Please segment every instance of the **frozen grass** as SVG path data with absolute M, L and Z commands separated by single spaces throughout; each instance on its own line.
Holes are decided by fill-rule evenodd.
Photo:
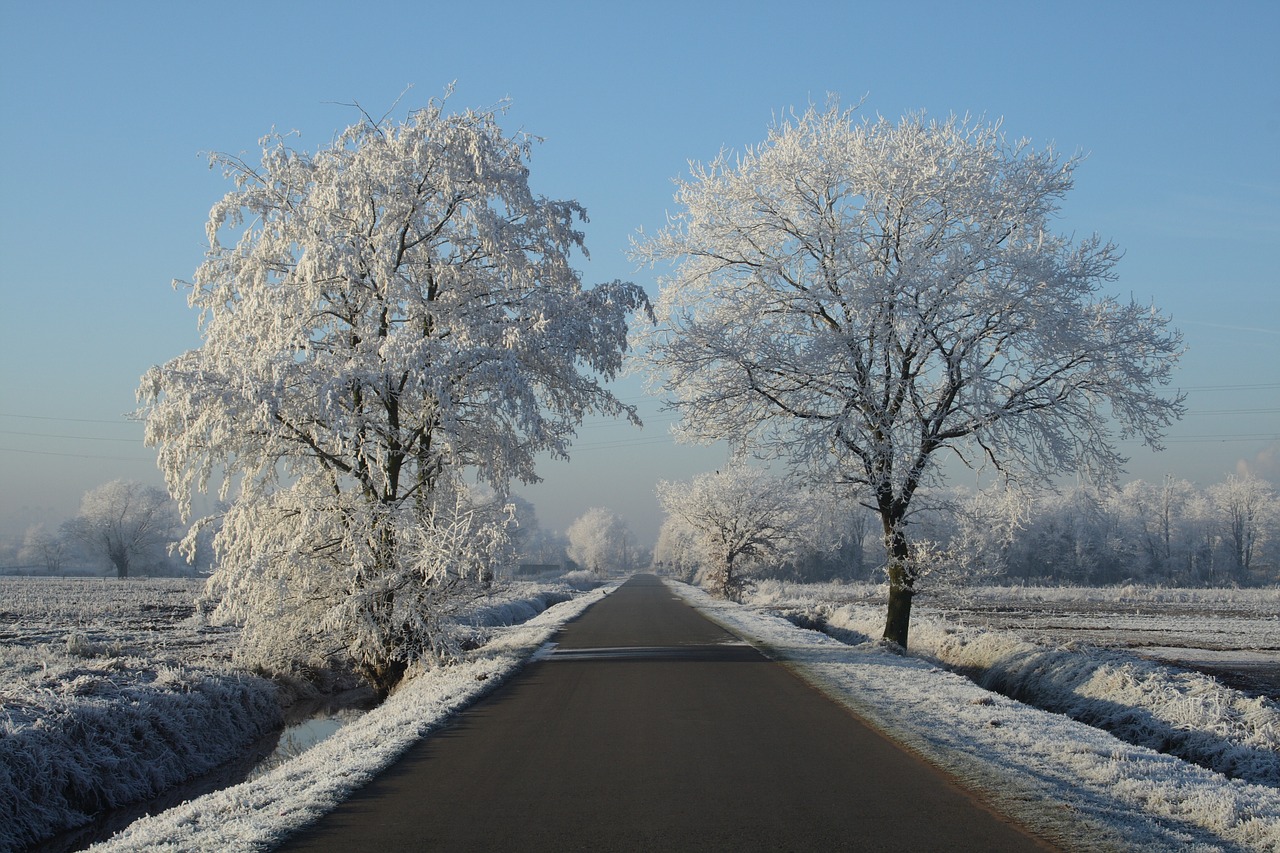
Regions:
M 0 578 L 0 850 L 18 849 L 61 830 L 86 823 L 94 813 L 155 796 L 171 786 L 210 771 L 280 725 L 281 711 L 273 684 L 227 668 L 235 633 L 204 627 L 190 617 L 201 583 L 182 579 L 139 579 L 135 580 Z
M 181 782 L 213 770 L 280 725 L 281 711 L 272 685 L 262 679 L 202 669 L 159 667 L 137 658 L 115 658 L 73 669 L 55 666 L 45 685 L 27 690 L 25 699 L 15 698 L 13 687 L 5 685 L 4 718 L 0 718 L 0 849 L 17 849 L 67 828 L 87 823 L 94 813 L 152 797 Z
M 203 585 L 182 579 L 132 580 L 0 578 L 0 813 L 0 851 L 16 850 L 63 830 L 87 823 L 93 813 L 147 799 L 242 755 L 254 742 L 281 726 L 281 706 L 293 697 L 269 682 L 235 670 L 230 663 L 237 635 L 234 630 L 210 627 L 194 614 L 193 602 Z M 470 646 L 481 646 L 509 625 L 526 622 L 557 603 L 571 599 L 585 584 L 505 584 L 464 604 L 459 615 Z
M 994 693 L 923 658 L 896 654 L 875 641 L 852 646 L 819 632 L 800 629 L 782 617 L 756 608 L 711 599 L 703 591 L 672 583 L 677 592 L 708 615 L 793 666 L 799 674 L 886 732 L 981 792 L 995 806 L 1068 850 L 1198 851 L 1225 850 L 1280 851 L 1280 790 L 1228 777 L 1142 746 L 1128 744 L 1099 729 Z M 846 639 L 856 639 L 851 627 Z

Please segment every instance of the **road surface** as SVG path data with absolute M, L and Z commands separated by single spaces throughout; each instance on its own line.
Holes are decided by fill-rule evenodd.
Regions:
M 730 851 L 1019 851 L 1052 849 L 983 807 L 938 771 L 881 737 L 849 713 L 679 600 L 655 577 L 638 575 L 561 631 L 554 654 L 529 665 L 512 680 L 424 741 L 335 811 L 290 839 L 279 849 L 293 851 Z

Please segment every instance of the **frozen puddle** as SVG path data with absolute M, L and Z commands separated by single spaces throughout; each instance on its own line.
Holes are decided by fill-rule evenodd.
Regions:
M 285 728 L 280 731 L 273 750 L 253 766 L 245 781 L 256 778 L 294 758 L 331 736 L 344 726 L 359 719 L 376 705 L 376 700 L 371 690 L 357 689 L 316 700 L 299 702 L 288 709 L 285 720 Z
M 264 758 L 250 771 L 245 781 L 255 779 L 296 757 L 334 734 L 346 724 L 356 721 L 366 713 L 366 709 L 357 707 L 325 711 L 281 730 L 277 744 L 273 752 Z
M 318 717 L 287 727 L 281 732 L 275 749 L 258 763 L 249 773 L 245 781 L 256 779 L 286 762 L 302 754 L 310 748 L 334 734 L 345 724 L 359 717 L 363 712 L 355 711 L 338 715 Z

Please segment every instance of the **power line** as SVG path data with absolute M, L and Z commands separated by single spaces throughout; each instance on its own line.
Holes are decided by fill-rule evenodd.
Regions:
M 1180 388 L 1177 390 L 1184 392 L 1223 391 L 1234 390 L 1250 390 L 1280 388 L 1280 383 L 1257 383 L 1253 384 L 1223 385 L 1197 386 L 1189 386 Z
M 1183 443 L 1226 443 L 1280 441 L 1280 433 L 1271 435 L 1227 436 L 1207 437 L 1168 438 L 1163 441 L 1168 444 Z
M 23 418 L 21 419 L 52 421 L 58 421 L 84 423 L 93 423 L 123 425 L 124 424 L 137 424 L 141 422 L 130 420 L 111 420 L 93 419 L 30 415 L 0 412 L 0 417 Z
M 0 452 L 18 453 L 23 454 L 49 456 L 75 458 L 106 460 L 149 463 L 155 460 L 137 457 L 123 457 L 46 451 L 0 447 Z
M 14 431 L 6 430 L 0 430 L 0 435 L 8 435 L 75 440 L 106 441 L 138 444 L 141 440 L 137 438 L 124 438 L 80 436 Z

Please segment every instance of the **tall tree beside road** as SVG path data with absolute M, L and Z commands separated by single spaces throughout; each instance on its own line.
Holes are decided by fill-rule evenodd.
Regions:
M 219 153 L 211 159 L 236 184 L 209 214 L 207 258 L 186 286 L 200 315 L 203 345 L 147 372 L 139 388 L 148 444 L 157 447 L 168 487 L 189 515 L 194 493 L 216 485 L 229 507 L 217 536 L 219 615 L 244 622 L 255 662 L 273 668 L 316 665 L 346 657 L 383 691 L 395 686 L 411 663 L 441 654 L 439 626 L 431 617 L 454 588 L 490 576 L 503 536 L 502 514 L 489 499 L 478 507 L 463 482 L 473 475 L 492 488 L 500 504 L 512 480 L 534 483 L 537 453 L 563 458 L 584 415 L 595 412 L 639 420 L 602 385 L 622 367 L 629 313 L 647 305 L 642 288 L 621 281 L 584 288 L 570 255 L 584 249 L 582 205 L 535 196 L 528 184 L 532 137 L 504 134 L 498 123 L 503 110 L 446 112 L 444 101 L 434 101 L 402 122 L 364 117 L 314 153 L 296 150 L 280 135 L 264 137 L 260 165 Z
M 881 518 L 891 590 L 884 637 L 905 646 L 917 575 L 907 527 L 916 491 L 935 479 L 945 450 L 975 467 L 989 465 L 1006 476 L 1039 479 L 1073 468 L 1111 477 L 1123 464 L 1113 438 L 1136 437 L 1157 448 L 1165 428 L 1184 411 L 1180 395 L 1161 394 L 1182 349 L 1180 336 L 1154 307 L 1103 295 L 1101 286 L 1114 279 L 1119 250 L 1095 235 L 1076 242 L 1049 230 L 1080 160 L 1006 141 L 998 126 L 975 126 L 966 120 L 926 121 L 923 116 L 855 123 L 851 112 L 835 104 L 777 123 L 763 144 L 735 157 L 723 153 L 676 183 L 677 214 L 661 232 L 638 236 L 633 255 L 644 262 L 673 264 L 655 307 L 657 322 L 638 339 L 653 361 L 653 375 L 682 413 L 679 433 L 699 443 L 725 439 L 735 447 L 807 466 L 818 480 L 856 485 Z
M 79 514 L 63 524 L 63 533 L 81 544 L 90 555 L 103 559 L 115 570 L 118 578 L 127 578 L 140 560 L 150 556 L 160 556 L 163 548 L 169 544 L 175 532 L 177 520 L 172 502 L 163 490 L 132 481 L 116 480 L 90 490 L 83 496 Z

